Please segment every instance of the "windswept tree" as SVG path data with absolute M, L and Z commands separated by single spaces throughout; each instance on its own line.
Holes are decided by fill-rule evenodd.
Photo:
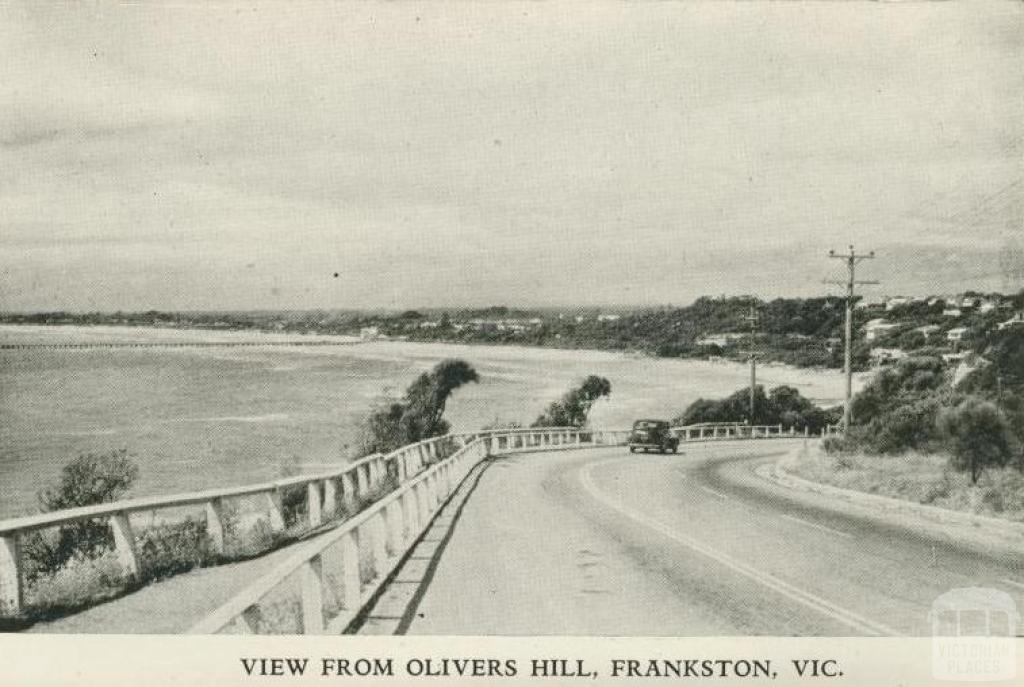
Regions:
M 533 422 L 532 427 L 582 427 L 586 425 L 588 415 L 594 403 L 601 398 L 609 395 L 611 391 L 611 384 L 606 378 L 590 374 L 581 385 L 568 391 L 561 399 L 550 404 L 544 413 Z
M 49 512 L 113 502 L 124 496 L 138 478 L 139 469 L 127 450 L 122 449 L 100 454 L 81 454 L 62 468 L 59 481 L 53 486 L 41 490 L 37 496 L 42 511 Z M 24 543 L 27 558 L 30 562 L 29 578 L 41 572 L 53 572 L 77 554 L 91 555 L 113 545 L 113 538 L 108 526 L 102 521 L 83 521 L 62 525 L 54 536 L 44 536 L 40 533 L 32 533 Z
M 407 444 L 448 433 L 450 425 L 443 417 L 447 402 L 454 391 L 465 384 L 479 381 L 479 376 L 473 367 L 464 361 L 456 359 L 449 359 L 437 364 L 432 371 L 420 375 L 407 389 L 404 398 L 400 401 L 392 402 L 371 412 L 364 425 L 362 449 L 365 453 L 381 452 L 386 453 Z
M 941 433 L 946 440 L 953 467 L 959 470 L 969 472 L 972 484 L 976 484 L 982 472 L 989 467 L 1000 467 L 1009 463 L 1014 454 L 1014 441 L 1004 414 L 994 403 L 974 397 L 970 397 L 953 408 L 943 410 L 938 416 L 937 424 Z

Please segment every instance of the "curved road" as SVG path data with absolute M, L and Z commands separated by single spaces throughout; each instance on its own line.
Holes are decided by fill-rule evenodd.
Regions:
M 427 539 L 435 549 L 430 566 L 417 554 L 371 613 L 363 631 L 419 634 L 702 635 L 805 635 L 816 636 L 930 634 L 928 612 L 935 597 L 956 587 L 993 586 L 1011 593 L 1020 603 L 1024 587 L 1024 554 L 1010 550 L 979 551 L 943 536 L 855 512 L 819 496 L 785 489 L 758 476 L 753 470 L 800 444 L 788 441 L 686 444 L 679 455 L 631 455 L 622 448 L 517 455 L 495 460 L 485 468 L 458 516 L 444 518 Z M 400 594 L 402 583 L 412 583 L 417 592 Z

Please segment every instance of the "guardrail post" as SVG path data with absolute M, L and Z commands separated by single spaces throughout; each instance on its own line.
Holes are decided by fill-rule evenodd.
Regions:
M 449 495 L 454 491 L 456 484 L 454 470 L 455 472 L 454 463 L 455 462 L 446 464 L 445 469 L 446 491 Z
M 109 517 L 109 522 L 113 533 L 117 557 L 124 572 L 130 577 L 137 577 L 140 571 L 134 536 L 129 520 L 128 514 L 124 512 L 119 512 Z
M 806 426 L 805 424 L 804 431 L 804 437 L 807 438 L 809 437 L 809 426 Z
M 365 495 L 369 488 L 368 479 L 368 466 L 364 464 L 357 467 L 356 471 L 357 485 L 357 495 L 361 496 Z
M 283 512 L 282 497 L 280 490 L 275 488 L 275 489 L 265 492 L 268 510 L 269 524 L 272 532 L 282 532 L 285 528 L 285 524 Z
M 403 513 L 404 503 L 401 498 L 389 504 L 385 509 L 385 517 L 387 524 L 387 548 L 390 555 L 396 558 L 401 555 L 402 546 L 404 538 L 403 534 L 404 530 Z
M 220 498 L 214 498 L 206 503 L 206 522 L 207 534 L 215 553 L 222 554 L 225 552 L 225 532 L 223 514 L 222 502 Z
M 21 612 L 24 600 L 24 593 L 21 566 L 20 544 L 17 531 L 0 536 L 0 611 L 7 615 L 16 615 Z
M 323 512 L 329 518 L 333 517 L 337 511 L 337 482 L 330 478 L 323 480 L 323 490 L 324 494 L 323 505 Z
M 342 536 L 340 543 L 340 547 L 342 559 L 342 575 L 343 595 L 342 602 L 345 610 L 354 611 L 359 608 L 361 597 L 361 586 L 358 544 L 353 533 L 349 532 Z
M 378 468 L 376 464 L 376 460 L 371 458 L 366 464 L 367 483 L 372 488 L 378 481 Z
M 371 536 L 372 558 L 372 569 L 375 577 L 379 577 L 383 575 L 386 569 L 387 557 L 386 543 L 387 533 L 387 525 L 383 513 L 379 512 L 368 522 Z
M 408 533 L 403 537 L 403 541 L 410 541 L 414 538 L 417 531 L 417 527 L 418 507 L 414 491 L 411 489 L 399 497 L 402 504 L 403 525 Z
M 322 560 L 320 555 L 316 555 L 302 565 L 300 578 L 301 590 L 301 600 L 304 634 L 324 634 L 323 604 Z
M 577 447 L 581 445 L 582 441 L 581 434 L 578 430 L 576 433 L 575 431 L 575 443 Z
M 309 526 L 312 528 L 318 527 L 323 521 L 322 514 L 322 503 L 318 482 L 311 482 L 307 484 L 307 502 Z
M 415 488 L 416 492 L 416 500 L 418 508 L 418 529 L 424 528 L 429 521 L 430 514 L 429 491 L 425 480 L 417 484 Z
M 342 488 L 344 497 L 350 500 L 354 500 L 356 496 L 355 481 L 353 475 L 354 471 L 350 470 L 345 472 L 341 475 Z
M 427 476 L 423 483 L 426 490 L 427 498 L 428 510 L 432 510 L 435 508 L 438 501 L 437 484 L 437 474 L 436 471 L 428 475 Z

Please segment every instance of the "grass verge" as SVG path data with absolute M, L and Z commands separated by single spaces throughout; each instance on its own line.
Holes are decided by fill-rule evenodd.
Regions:
M 808 480 L 847 489 L 963 512 L 999 518 L 1024 523 L 1024 474 L 1012 467 L 990 469 L 984 472 L 976 485 L 970 483 L 969 473 L 951 470 L 947 456 L 909 452 L 902 455 L 828 454 L 818 449 L 801 453 L 786 469 L 793 474 Z

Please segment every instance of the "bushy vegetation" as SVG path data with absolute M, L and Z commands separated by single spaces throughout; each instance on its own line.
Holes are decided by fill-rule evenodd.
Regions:
M 956 469 L 969 472 L 972 483 L 976 484 L 983 470 L 992 467 L 1002 467 L 1010 462 L 1015 452 L 1014 442 L 1005 415 L 994 403 L 974 397 L 969 397 L 953 408 L 943 409 L 939 414 L 937 424 L 952 458 L 951 463 Z
M 531 426 L 536 427 L 584 427 L 593 404 L 601 398 L 606 397 L 611 393 L 611 384 L 608 379 L 594 375 L 590 375 L 577 387 L 571 389 L 560 399 L 551 403 L 544 412 L 535 419 Z
M 403 446 L 428 438 L 446 434 L 450 426 L 443 416 L 447 401 L 455 390 L 467 383 L 479 381 L 479 377 L 474 368 L 466 362 L 458 359 L 450 359 L 438 363 L 431 372 L 423 373 L 407 389 L 403 399 L 389 403 L 371 412 L 364 425 L 361 449 L 363 454 L 387 453 Z
M 58 484 L 40 491 L 38 498 L 42 511 L 48 512 L 111 502 L 121 498 L 138 478 L 139 470 L 125 448 L 101 454 L 82 454 L 63 467 Z M 106 520 L 74 522 L 62 526 L 54 533 L 34 533 L 25 538 L 24 545 L 27 577 L 31 579 L 40 573 L 53 572 L 76 555 L 91 556 L 112 546 L 114 540 Z
M 754 414 L 751 418 L 749 387 L 738 390 L 724 399 L 699 399 L 691 404 L 683 413 L 672 420 L 675 425 L 690 425 L 704 423 L 746 423 L 752 425 L 782 425 L 786 427 L 806 428 L 815 433 L 819 432 L 829 424 L 838 421 L 839 411 L 822 409 L 806 398 L 795 388 L 783 385 L 773 388 L 766 394 L 763 386 L 756 385 L 754 397 Z
M 943 454 L 910 451 L 894 456 L 879 457 L 857 453 L 827 453 L 812 450 L 787 467 L 803 478 L 844 488 L 948 509 L 1024 522 L 1024 474 L 1011 467 L 989 468 L 979 478 L 977 483 L 972 482 L 969 474 L 957 471 Z
M 935 422 L 940 408 L 949 395 L 946 366 L 940 358 L 916 357 L 900 361 L 897 365 L 880 371 L 853 400 L 854 426 L 847 437 L 849 446 L 859 446 L 870 453 L 893 454 L 911 449 L 936 450 L 939 437 Z
M 977 347 L 973 371 L 955 383 L 955 370 L 936 357 L 922 356 L 910 358 L 880 372 L 853 400 L 854 425 L 845 439 L 828 442 L 826 449 L 836 452 L 896 455 L 911 451 L 946 453 L 953 469 L 969 473 L 972 484 L 976 484 L 984 469 L 1024 465 L 1024 331 L 1019 327 L 991 333 Z

